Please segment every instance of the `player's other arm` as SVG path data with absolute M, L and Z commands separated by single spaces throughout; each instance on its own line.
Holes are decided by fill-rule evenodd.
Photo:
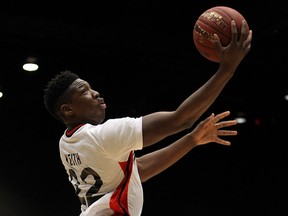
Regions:
M 144 182 L 165 170 L 175 163 L 192 149 L 196 146 L 205 144 L 213 142 L 224 145 L 230 145 L 229 141 L 222 139 L 218 136 L 233 136 L 237 134 L 237 131 L 224 129 L 222 128 L 227 127 L 237 124 L 236 120 L 220 121 L 231 113 L 227 111 L 216 115 L 213 114 L 204 120 L 199 123 L 194 130 L 168 146 L 137 158 L 137 164 L 141 181 Z

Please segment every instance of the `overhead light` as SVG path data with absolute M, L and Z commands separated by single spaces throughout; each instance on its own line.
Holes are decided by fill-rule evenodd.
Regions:
M 236 115 L 235 120 L 238 122 L 236 123 L 242 124 L 247 122 L 246 114 L 243 112 L 237 112 Z
M 26 62 L 23 66 L 23 69 L 26 71 L 34 71 L 38 70 L 39 67 L 37 63 L 37 58 L 35 57 L 30 57 L 32 56 L 28 57 L 26 60 Z
M 288 91 L 287 89 L 285 96 L 284 94 L 284 98 L 287 102 L 288 100 Z
M 0 98 L 4 97 L 3 96 L 3 93 L 1 85 L 0 87 Z
M 239 117 L 241 116 L 235 118 L 235 119 L 239 125 L 240 124 L 246 123 L 247 119 L 244 117 Z

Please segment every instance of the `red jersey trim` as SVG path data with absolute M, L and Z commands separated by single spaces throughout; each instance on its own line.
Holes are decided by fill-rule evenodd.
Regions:
M 68 128 L 65 133 L 65 134 L 67 137 L 71 137 L 78 129 L 84 125 L 85 124 L 81 124 L 77 126 L 70 130 Z
M 134 157 L 134 153 L 131 151 L 127 162 L 118 162 L 121 167 L 124 173 L 124 178 L 113 194 L 110 201 L 110 208 L 114 210 L 115 214 L 113 215 L 130 216 L 128 205 L 128 189 L 132 171 Z

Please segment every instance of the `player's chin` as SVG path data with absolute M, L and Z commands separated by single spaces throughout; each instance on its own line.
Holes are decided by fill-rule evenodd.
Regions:
M 97 114 L 93 116 L 90 116 L 88 120 L 86 121 L 91 124 L 96 125 L 103 123 L 105 119 L 105 111 L 103 112 L 97 112 Z
M 105 110 L 103 110 L 103 111 L 100 116 L 99 114 L 97 117 L 97 121 L 99 124 L 104 122 L 105 118 Z

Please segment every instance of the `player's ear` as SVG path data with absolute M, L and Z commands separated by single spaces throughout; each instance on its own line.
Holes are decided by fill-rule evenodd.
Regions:
M 60 106 L 60 109 L 61 113 L 65 116 L 69 116 L 73 114 L 73 110 L 72 110 L 71 106 L 70 106 L 67 104 L 63 104 Z

